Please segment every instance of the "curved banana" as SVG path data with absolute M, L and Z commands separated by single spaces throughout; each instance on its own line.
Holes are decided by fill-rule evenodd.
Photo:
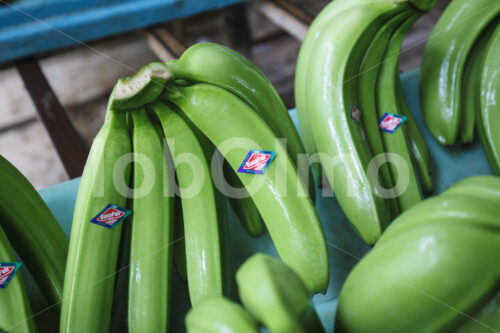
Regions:
M 195 82 L 212 84 L 225 89 L 236 95 L 249 105 L 274 131 L 279 138 L 286 139 L 286 148 L 292 160 L 296 165 L 300 154 L 305 154 L 305 149 L 286 107 L 271 83 L 260 70 L 247 59 L 233 50 L 215 43 L 198 43 L 187 49 L 179 59 L 168 62 L 166 66 L 173 75 L 175 79 L 179 78 Z M 314 202 L 315 188 L 310 169 L 302 170 L 301 176 L 307 186 Z
M 111 203 L 125 208 L 127 201 L 127 193 L 130 170 L 127 166 L 130 162 L 131 145 L 130 138 L 126 125 L 126 113 L 108 109 L 105 122 L 94 140 L 80 183 L 74 214 L 64 281 L 60 331 L 69 333 L 78 332 L 92 332 L 107 331 L 109 327 L 115 277 L 122 224 L 110 230 L 89 221 L 107 205 Z M 115 185 L 115 175 L 119 180 L 120 190 Z M 115 170 L 121 169 L 123 173 L 116 173 Z
M 344 212 L 356 230 L 367 243 L 374 243 L 390 220 L 388 205 L 367 175 L 367 168 L 373 156 L 368 145 L 363 139 L 360 125 L 350 115 L 351 104 L 357 104 L 356 87 L 356 78 L 363 55 L 376 32 L 389 18 L 411 8 L 406 2 L 380 1 L 362 6 L 356 6 L 346 10 L 325 29 L 314 45 L 314 52 L 310 58 L 310 64 L 316 64 L 309 69 L 305 86 L 308 102 L 308 114 L 312 127 L 315 128 L 314 137 L 318 151 L 322 153 L 320 158 L 325 173 Z M 335 33 L 342 30 L 342 34 Z
M 402 115 L 407 117 L 404 127 L 406 128 L 410 145 L 410 150 L 419 178 L 421 187 L 424 194 L 429 194 L 433 192 L 434 188 L 432 176 L 433 164 L 431 156 L 425 140 L 417 125 L 412 113 L 407 104 L 403 92 L 400 76 L 397 75 L 395 86 L 399 109 Z
M 32 274 L 35 280 L 49 304 L 54 305 L 60 310 L 60 303 L 63 292 L 63 284 L 69 241 L 59 224 L 43 200 L 30 182 L 9 162 L 4 157 L 0 156 L 0 224 L 7 234 L 17 252 Z
M 480 107 L 479 96 L 479 89 L 481 82 L 481 76 L 484 58 L 487 46 L 494 31 L 500 22 L 497 18 L 487 26 L 474 43 L 467 58 L 463 74 L 461 94 L 462 111 L 461 114 L 460 131 L 459 133 L 462 144 L 467 144 L 472 142 L 474 138 L 475 119 Z
M 134 193 L 132 205 L 133 209 L 130 254 L 130 273 L 128 293 L 128 332 L 164 332 L 168 329 L 169 317 L 169 301 L 172 260 L 172 249 L 171 245 L 174 223 L 174 174 L 169 165 L 165 162 L 163 144 L 163 137 L 155 127 L 144 109 L 139 109 L 131 112 L 133 121 L 133 132 L 132 137 L 134 157 L 133 177 Z
M 436 24 L 424 50 L 420 74 L 420 96 L 423 115 L 429 130 L 439 143 L 443 145 L 453 145 L 458 137 L 462 108 L 460 96 L 464 70 L 467 58 L 475 41 L 481 33 L 500 13 L 500 3 L 496 0 L 454 0 L 448 6 Z
M 224 205 L 210 178 L 210 166 L 209 161 L 212 156 L 207 156 L 208 151 L 207 144 L 199 139 L 196 129 L 180 114 L 163 102 L 157 101 L 151 105 L 161 124 L 173 159 L 176 165 L 176 172 L 180 190 L 183 215 L 188 287 L 192 305 L 196 307 L 205 296 L 227 294 L 229 285 L 226 274 L 227 265 L 226 261 L 227 257 L 225 245 L 226 231 Z
M 500 61 L 499 57 L 500 51 L 500 25 L 498 25 L 493 34 L 484 55 L 484 60 L 481 77 L 480 90 L 480 107 L 478 115 L 480 124 L 479 135 L 489 163 L 492 170 L 496 175 L 500 175 L 500 134 L 497 132 L 500 125 Z
M 236 276 L 240 297 L 243 304 L 248 311 L 271 332 L 325 332 L 312 303 L 311 295 L 301 278 L 289 267 L 278 259 L 259 253 L 246 260 L 238 270 Z
M 37 332 L 34 317 L 33 317 L 21 273 L 17 271 L 10 281 L 6 288 L 0 290 L 1 294 L 0 301 L 0 331 L 12 333 L 31 333 Z M 0 262 L 16 262 L 17 260 L 13 250 L 1 226 L 0 228 Z
M 500 177 L 493 176 L 487 175 L 480 175 L 467 178 L 455 184 L 445 191 L 443 194 L 462 194 L 472 196 L 476 196 L 488 200 L 495 200 L 500 202 Z
M 188 333 L 259 333 L 258 326 L 254 319 L 239 305 L 223 297 L 216 296 L 205 298 L 196 308 L 191 309 L 185 319 L 186 327 Z
M 418 179 L 410 150 L 410 141 L 404 127 L 391 133 L 383 132 L 382 139 L 384 145 L 385 151 L 392 154 L 387 156 L 395 183 L 399 183 L 399 178 L 404 177 L 408 177 L 408 186 L 402 190 L 396 188 L 400 210 L 403 212 L 422 200 L 421 186 Z M 421 15 L 418 14 L 405 21 L 390 40 L 386 52 L 385 61 L 381 66 L 378 74 L 376 92 L 376 102 L 378 115 L 380 119 L 387 111 L 393 114 L 401 114 L 396 91 L 397 83 L 399 76 L 399 56 L 404 38 L 407 31 L 411 26 Z M 393 158 L 396 155 L 405 162 L 408 168 L 408 174 L 398 174 L 398 161 Z
M 238 169 L 250 149 L 271 149 L 277 152 L 276 158 L 263 175 L 254 175 L 243 173 L 238 173 L 239 178 L 248 190 L 260 212 L 277 250 L 281 258 L 301 276 L 310 290 L 314 292 L 324 292 L 327 288 L 329 276 L 326 243 L 322 229 L 312 203 L 292 161 L 283 146 L 276 142 L 277 136 L 266 124 L 246 103 L 222 88 L 207 84 L 196 84 L 186 87 L 172 87 L 166 91 L 163 97 L 177 105 L 185 114 L 217 147 L 234 170 Z M 229 150 L 223 148 L 226 143 L 234 144 L 235 149 Z M 255 184 L 262 186 L 256 188 Z

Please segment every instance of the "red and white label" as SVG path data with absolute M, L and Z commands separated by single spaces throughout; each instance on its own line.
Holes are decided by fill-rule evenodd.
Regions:
M 15 269 L 17 267 L 13 266 L 3 266 L 5 267 L 0 267 L 0 285 L 2 285 L 4 284 Z
M 387 130 L 392 131 L 394 131 L 399 125 L 402 121 L 402 119 L 397 117 L 391 116 L 389 115 L 381 122 L 380 127 Z
M 271 154 L 253 153 L 246 162 L 244 166 L 243 167 L 244 170 L 249 170 L 262 171 L 271 157 L 272 156 Z
M 112 225 L 122 218 L 125 214 L 125 212 L 119 210 L 112 207 L 110 207 L 104 211 L 98 218 L 96 218 L 97 221 L 103 223 L 110 225 Z

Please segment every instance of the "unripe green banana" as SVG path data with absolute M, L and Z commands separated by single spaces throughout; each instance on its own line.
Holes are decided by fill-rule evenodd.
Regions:
M 363 140 L 361 128 L 357 122 L 350 118 L 351 104 L 357 104 L 357 83 L 352 78 L 358 74 L 360 64 L 365 51 L 381 25 L 395 15 L 410 8 L 405 2 L 379 1 L 379 2 L 353 7 L 345 11 L 329 24 L 315 43 L 309 62 L 316 65 L 310 67 L 305 86 L 307 99 L 309 103 L 308 108 L 309 119 L 314 130 L 314 137 L 318 151 L 322 153 L 321 162 L 325 173 L 344 212 L 356 230 L 366 242 L 372 244 L 377 240 L 382 230 L 390 222 L 390 213 L 388 206 L 367 174 L 367 168 L 373 156 L 367 143 Z
M 481 76 L 484 58 L 488 43 L 495 29 L 498 25 L 500 21 L 498 18 L 492 22 L 483 30 L 474 43 L 467 58 L 463 74 L 461 94 L 461 104 L 462 108 L 459 133 L 462 144 L 467 144 L 472 142 L 474 138 L 475 119 L 480 107 L 479 97 L 481 81 Z
M 287 139 L 286 146 L 287 150 L 296 165 L 299 155 L 306 153 L 303 144 L 283 102 L 271 83 L 259 69 L 248 60 L 236 52 L 224 46 L 213 43 L 199 43 L 188 48 L 178 60 L 169 61 L 166 65 L 175 78 L 185 79 L 189 81 L 216 85 L 229 91 L 243 100 L 270 126 L 279 138 Z M 309 167 L 307 170 L 300 170 L 302 179 L 306 181 L 310 194 L 314 202 L 315 187 Z
M 403 212 L 422 200 L 422 192 L 410 150 L 411 143 L 405 130 L 401 128 L 392 133 L 382 132 L 382 139 L 386 153 L 393 153 L 387 156 L 390 163 L 390 167 L 395 183 L 399 182 L 401 177 L 408 177 L 408 186 L 404 190 L 396 189 L 398 195 L 397 199 L 399 204 L 400 210 Z M 387 112 L 399 115 L 401 114 L 396 91 L 397 83 L 399 76 L 399 56 L 401 49 L 403 40 L 407 31 L 420 15 L 414 15 L 405 22 L 392 37 L 386 50 L 385 62 L 380 67 L 377 80 L 376 95 L 377 111 L 380 119 Z M 397 155 L 398 159 L 402 159 L 408 168 L 408 174 L 398 174 L 398 160 L 392 158 Z
M 81 180 L 79 187 L 73 220 L 64 283 L 60 331 L 69 333 L 78 332 L 100 332 L 107 331 L 109 327 L 118 251 L 120 240 L 121 224 L 110 230 L 89 221 L 107 205 L 111 203 L 125 208 L 127 202 L 126 189 L 120 187 L 128 187 L 130 170 L 126 167 L 130 162 L 131 145 L 130 138 L 126 125 L 126 113 L 108 109 L 105 122 L 94 140 Z M 122 169 L 122 173 L 114 171 Z
M 225 243 L 226 234 L 225 208 L 221 199 L 210 177 L 210 165 L 207 144 L 198 138 L 197 130 L 179 113 L 163 102 L 157 101 L 151 106 L 158 117 L 163 128 L 176 168 L 177 179 L 179 184 L 183 216 L 188 285 L 191 302 L 195 308 L 206 296 L 228 294 L 229 285 L 227 279 L 227 257 Z
M 179 277 L 182 281 L 187 282 L 187 277 L 186 254 L 185 249 L 184 228 L 181 198 L 177 196 L 175 197 L 174 216 L 174 229 L 173 252 L 173 263 L 177 273 Z
M 488 200 L 495 200 L 496 202 L 500 202 L 500 177 L 493 176 L 487 175 L 480 175 L 467 178 L 455 184 L 445 191 L 442 195 L 451 194 L 460 194 L 482 198 Z
M 33 317 L 22 277 L 21 272 L 17 271 L 4 289 L 0 289 L 0 331 L 12 333 L 30 333 L 37 332 L 34 317 Z M 1 226 L 0 228 L 0 262 L 16 262 L 17 260 L 13 250 Z
M 455 143 L 458 135 L 462 109 L 461 100 L 462 81 L 467 58 L 474 43 L 483 30 L 500 14 L 500 2 L 496 0 L 454 0 L 448 6 L 436 24 L 425 48 L 420 75 L 420 95 L 423 115 L 429 130 L 439 143 L 443 145 L 451 145 Z
M 500 25 L 498 25 L 495 30 L 488 45 L 486 52 L 484 56 L 484 60 L 481 77 L 480 92 L 480 105 L 478 117 L 481 123 L 478 130 L 480 138 L 491 168 L 496 175 L 500 175 L 500 134 L 498 130 L 500 123 L 500 53 Z
M 63 290 L 63 282 L 69 241 L 61 227 L 43 200 L 29 181 L 10 163 L 0 155 L 0 224 L 7 234 L 17 252 L 30 271 L 49 304 L 55 305 L 59 311 Z
M 133 133 L 132 137 L 134 157 L 133 180 L 134 186 L 132 228 L 130 254 L 130 272 L 128 302 L 128 332 L 166 332 L 168 327 L 170 306 L 169 301 L 172 260 L 172 249 L 171 245 L 174 225 L 174 171 L 165 160 L 163 145 L 163 137 L 150 120 L 145 109 L 138 109 L 131 112 L 133 120 Z
M 421 187 L 424 194 L 429 194 L 433 192 L 434 188 L 432 177 L 432 168 L 433 170 L 432 159 L 425 140 L 417 125 L 412 113 L 407 104 L 403 92 L 400 76 L 397 75 L 395 86 L 399 109 L 402 115 L 407 117 L 404 127 L 407 131 L 410 147 L 410 151 L 412 155 L 412 159 L 415 165 L 419 178 Z
M 280 260 L 258 252 L 250 258 L 237 270 L 236 277 L 241 301 L 247 310 L 272 333 L 325 332 L 312 303 L 311 295 L 301 279 L 295 272 Z
M 189 333 L 255 333 L 259 332 L 256 322 L 241 306 L 225 298 L 218 296 L 213 296 L 204 299 L 197 307 L 190 310 L 185 319 L 187 331 Z
M 328 284 L 329 273 L 325 238 L 313 205 L 291 159 L 282 145 L 276 142 L 277 136 L 267 124 L 244 102 L 229 92 L 219 87 L 207 84 L 196 84 L 186 87 L 172 87 L 166 91 L 163 97 L 176 104 L 203 134 L 207 136 L 221 152 L 234 170 L 238 169 L 250 149 L 265 149 L 277 151 L 276 157 L 263 175 L 237 173 L 242 183 L 247 188 L 261 215 L 281 258 L 299 274 L 312 292 L 325 291 Z M 227 142 L 235 144 L 236 148 L 229 151 L 223 148 Z M 261 182 L 262 187 L 249 189 L 253 181 Z M 277 170 L 278 166 L 284 169 Z M 286 193 L 283 189 L 286 184 Z

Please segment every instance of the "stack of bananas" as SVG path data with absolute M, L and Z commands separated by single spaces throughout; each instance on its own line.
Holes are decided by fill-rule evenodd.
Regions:
M 500 136 L 498 132 L 500 121 L 500 2 L 496 0 L 454 0 L 446 9 L 436 25 L 427 44 L 422 62 L 420 88 L 422 109 L 427 126 L 437 141 L 443 145 L 452 145 L 459 141 L 464 144 L 472 143 L 474 136 L 474 131 L 476 127 L 491 168 L 495 174 L 500 175 Z
M 373 249 L 350 273 L 341 291 L 337 313 L 335 332 L 472 332 L 492 332 L 500 328 L 500 297 L 498 286 L 500 275 L 499 255 L 500 251 L 500 178 L 492 176 L 475 176 L 464 180 L 454 185 L 442 194 L 424 201 L 398 217 L 382 236 Z
M 15 250 L 34 278 L 38 286 L 49 304 L 59 311 L 63 290 L 63 284 L 68 246 L 68 239 L 48 207 L 30 182 L 8 161 L 0 155 L 0 262 L 16 262 Z M 26 293 L 21 273 L 17 272 L 7 287 L 1 290 L 0 305 L 0 331 L 11 332 L 35 332 L 36 328 Z
M 344 212 L 362 238 L 369 244 L 375 243 L 386 226 L 400 213 L 410 208 L 422 199 L 422 192 L 429 193 L 433 188 L 431 177 L 431 159 L 424 140 L 406 104 L 400 83 L 398 66 L 399 55 L 405 34 L 415 20 L 431 9 L 435 0 L 383 0 L 379 1 L 359 0 L 337 0 L 330 3 L 315 20 L 307 34 L 299 54 L 295 84 L 296 104 L 299 116 L 300 129 L 307 150 L 313 160 L 320 160 L 323 172 L 332 188 Z M 382 132 L 379 127 L 379 121 L 387 113 L 391 113 L 395 118 L 408 117 L 403 126 L 392 133 Z
M 187 278 L 191 303 L 195 308 L 206 296 L 227 294 L 228 283 L 226 201 L 216 180 L 226 176 L 231 184 L 247 190 L 250 198 L 229 199 L 249 233 L 256 235 L 262 231 L 259 213 L 267 228 L 279 255 L 303 280 L 310 293 L 326 291 L 329 275 L 326 244 L 323 232 L 307 189 L 308 169 L 300 175 L 297 166 L 300 154 L 305 151 L 283 103 L 267 78 L 249 61 L 232 50 L 216 44 L 202 43 L 189 48 L 180 59 L 165 63 L 151 63 L 130 77 L 119 80 L 110 98 L 105 122 L 93 143 L 80 184 L 72 227 L 64 285 L 61 320 L 61 332 L 106 332 L 110 322 L 116 268 L 120 245 L 129 242 L 121 236 L 123 223 L 111 230 L 88 222 L 109 203 L 132 210 L 130 233 L 130 269 L 128 299 L 128 327 L 130 332 L 164 332 L 168 324 L 168 300 L 172 255 L 172 242 L 183 242 L 174 238 L 174 224 L 183 225 L 185 253 L 174 254 L 176 266 Z M 274 150 L 277 156 L 263 175 L 257 175 L 235 172 L 251 149 Z M 314 183 L 310 182 L 309 191 L 314 192 Z M 287 139 L 286 145 L 277 139 Z

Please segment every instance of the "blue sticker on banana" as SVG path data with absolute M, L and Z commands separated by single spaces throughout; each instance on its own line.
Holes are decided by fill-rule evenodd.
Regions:
M 126 209 L 110 203 L 103 209 L 93 218 L 89 221 L 91 222 L 104 227 L 111 229 L 115 227 L 127 217 L 132 213 Z
M 250 150 L 238 170 L 238 172 L 242 173 L 259 174 L 263 174 L 266 170 L 275 157 L 277 153 L 274 151 Z
M 3 262 L 1 263 L 0 264 L 0 288 L 6 288 L 9 282 L 11 281 L 15 274 L 22 264 L 21 262 Z
M 402 115 L 399 115 L 391 113 L 385 113 L 381 118 L 379 122 L 379 128 L 383 131 L 390 133 L 394 133 L 407 119 L 407 117 Z

